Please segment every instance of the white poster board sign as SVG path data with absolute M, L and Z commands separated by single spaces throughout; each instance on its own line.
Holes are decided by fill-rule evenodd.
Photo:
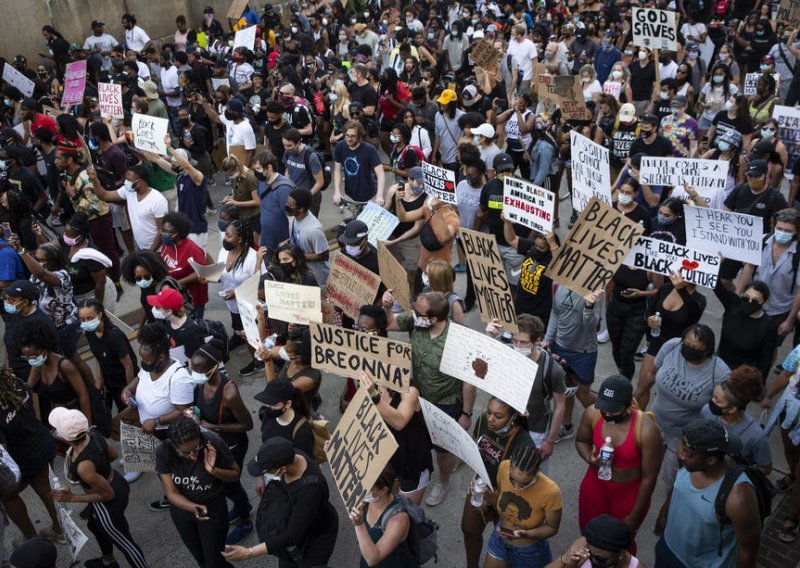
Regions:
M 56 502 L 56 507 L 59 521 L 71 555 L 75 562 L 82 549 L 88 541 L 88 537 L 78 526 L 72 517 L 72 511 L 60 502 Z
M 321 298 L 320 289 L 315 286 L 309 286 L 266 280 L 264 284 L 265 292 L 265 302 L 267 306 L 269 318 L 295 324 L 307 325 L 311 322 L 322 322 L 321 307 Z
M 503 212 L 505 216 L 509 221 L 520 224 L 543 234 L 552 231 L 553 221 L 553 214 L 555 206 L 555 194 L 528 181 L 509 176 L 504 179 L 504 189 Z
M 249 27 L 236 31 L 234 39 L 233 49 L 240 47 L 244 47 L 249 50 L 253 50 L 256 39 L 256 34 L 257 26 L 254 25 Z
M 377 248 L 378 241 L 383 241 L 388 240 L 393 231 L 399 224 L 398 217 L 388 211 L 373 201 L 369 201 L 357 218 L 365 223 L 368 228 L 368 242 L 372 245 Z
M 784 176 L 789 179 L 793 179 L 792 169 L 797 160 L 800 160 L 800 108 L 779 105 L 775 105 L 772 116 L 778 121 L 778 130 L 777 137 L 785 144 L 788 154 L 788 161 L 784 172 Z
M 455 189 L 455 173 L 447 169 L 435 166 L 426 162 L 422 162 L 423 174 L 423 182 L 426 193 L 435 197 L 446 203 L 455 205 L 457 203 Z
M 584 209 L 592 197 L 596 197 L 601 201 L 612 206 L 609 150 L 577 132 L 572 130 L 570 134 L 573 192 L 572 197 L 572 206 L 579 214 Z
M 525 414 L 538 365 L 529 358 L 517 353 L 507 345 L 481 333 L 452 322 L 448 329 L 448 333 L 440 365 L 440 371 L 479 388 L 499 398 L 520 412 Z
M 35 86 L 35 83 L 15 68 L 8 62 L 4 63 L 3 76 L 3 80 L 15 87 L 26 97 L 32 97 Z
M 632 7 L 633 45 L 646 47 L 650 49 L 656 49 L 677 51 L 678 47 L 677 37 L 676 12 L 664 10 Z
M 678 272 L 686 281 L 713 289 L 717 283 L 719 270 L 721 262 L 718 255 L 697 250 L 681 245 L 647 237 L 640 237 L 623 262 L 627 266 L 667 276 L 673 271 Z
M 477 445 L 469 433 L 465 430 L 452 418 L 433 404 L 424 399 L 419 398 L 427 428 L 433 444 L 442 448 L 461 459 L 465 463 L 492 488 L 495 480 L 490 479 Z
M 101 117 L 109 117 L 113 119 L 124 119 L 124 114 L 122 100 L 121 85 L 113 83 L 98 83 L 98 91 Z
M 725 190 L 730 162 L 723 160 L 693 159 L 684 158 L 643 156 L 640 165 L 640 183 L 648 185 L 672 187 L 687 185 L 695 189 L 702 195 L 711 196 L 719 190 Z
M 257 349 L 261 343 L 257 321 L 258 313 L 256 309 L 258 302 L 258 288 L 261 274 L 257 272 L 240 284 L 235 290 L 235 296 L 247 342 L 254 348 Z
M 169 120 L 162 118 L 149 116 L 141 113 L 137 113 L 133 115 L 131 125 L 134 138 L 134 144 L 135 148 L 165 156 L 167 156 L 167 151 L 164 139 L 169 129 Z
M 692 206 L 687 205 L 684 209 L 687 242 L 687 246 L 713 254 L 720 254 L 725 258 L 737 260 L 758 266 L 761 262 L 761 256 L 763 237 L 763 222 L 762 218 L 746 214 Z

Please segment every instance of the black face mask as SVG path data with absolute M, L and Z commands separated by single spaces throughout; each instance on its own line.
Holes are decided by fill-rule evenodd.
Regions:
M 222 246 L 224 250 L 228 251 L 232 251 L 236 246 L 236 244 L 232 243 L 229 241 L 223 238 L 222 242 Z
M 291 261 L 289 262 L 282 262 L 278 263 L 278 265 L 285 275 L 287 275 L 294 271 L 294 266 L 293 268 L 292 263 Z
M 276 126 L 281 123 L 281 119 L 271 120 L 272 119 L 268 120 L 268 123 L 273 126 Z
M 292 208 L 287 205 L 284 209 L 285 213 L 289 216 L 295 216 L 297 212 L 296 211 L 296 210 Z
M 537 262 L 541 264 L 548 264 L 552 258 L 552 252 L 548 250 L 544 251 L 536 250 L 532 254 L 532 258 Z
M 746 301 L 742 303 L 742 314 L 749 316 L 757 312 L 762 309 L 761 303 L 756 302 L 752 302 Z
M 151 364 L 141 361 L 140 364 L 141 369 L 147 372 L 155 372 L 160 369 L 162 365 L 162 361 L 158 361 L 155 363 Z
M 474 188 L 478 188 L 480 186 L 481 178 L 482 177 L 468 177 L 466 178 L 470 186 Z
M 254 174 L 257 179 L 261 181 L 265 181 L 266 179 L 266 175 L 262 172 L 254 171 Z
M 712 400 L 710 400 L 708 404 L 709 404 L 709 409 L 712 414 L 716 416 L 721 416 L 725 413 L 723 412 L 729 408 L 723 408 L 718 405 Z
M 616 424 L 621 422 L 627 418 L 627 411 L 623 411 L 622 413 L 614 414 L 603 412 L 601 410 L 601 415 L 604 421 L 609 424 Z
M 707 354 L 705 350 L 700 350 L 692 348 L 686 345 L 687 344 L 682 344 L 681 349 L 681 354 L 687 362 L 698 362 L 705 358 Z
M 259 412 L 260 417 L 265 417 L 273 419 L 277 419 L 279 417 L 285 412 L 285 408 L 276 409 L 272 409 L 264 405 Z
M 190 119 L 188 118 L 179 118 L 178 120 L 179 124 L 183 127 L 187 127 L 190 123 Z

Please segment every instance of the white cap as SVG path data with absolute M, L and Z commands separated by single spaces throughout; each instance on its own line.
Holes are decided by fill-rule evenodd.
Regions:
M 495 129 L 490 123 L 484 123 L 479 126 L 471 129 L 472 136 L 480 135 L 492 140 L 495 136 Z
M 73 441 L 78 439 L 88 431 L 89 427 L 88 421 L 85 415 L 79 410 L 68 409 L 61 407 L 57 407 L 49 414 L 48 421 L 62 439 L 68 442 Z

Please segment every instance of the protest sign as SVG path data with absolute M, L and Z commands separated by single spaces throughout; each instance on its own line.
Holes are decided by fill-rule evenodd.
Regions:
M 339 492 L 348 511 L 362 502 L 364 497 L 371 489 L 380 474 L 399 446 L 393 435 L 373 404 L 365 387 L 361 386 L 355 394 L 334 431 L 326 449 L 329 464 Z
M 32 97 L 35 86 L 35 82 L 30 79 L 11 65 L 7 60 L 4 65 L 2 79 L 12 86 L 16 87 L 25 97 Z
M 455 174 L 453 171 L 435 166 L 427 162 L 422 162 L 424 188 L 427 194 L 435 197 L 446 203 L 456 205 L 455 182 Z
M 491 234 L 460 228 L 459 231 L 466 255 L 466 259 L 470 270 L 470 277 L 474 287 L 482 322 L 488 322 L 495 318 L 499 319 L 505 328 L 513 332 L 517 332 L 516 315 L 511 288 L 508 282 L 504 267 L 495 236 Z
M 318 322 L 322 321 L 321 297 L 319 288 L 315 286 L 309 286 L 266 280 L 264 284 L 265 292 L 265 300 L 268 310 L 268 315 L 270 319 L 303 325 L 307 325 L 311 322 Z
M 146 115 L 142 113 L 135 113 L 132 117 L 132 121 L 131 125 L 132 129 L 135 148 L 142 150 L 159 154 L 164 156 L 168 155 L 164 139 L 169 129 L 169 120 L 164 118 L 154 117 Z
M 412 375 L 411 348 L 410 344 L 359 331 L 317 323 L 310 323 L 312 368 L 334 373 L 346 377 L 357 377 L 362 370 L 377 383 L 397 392 L 408 392 Z
M 335 306 L 341 309 L 345 314 L 353 319 L 357 319 L 361 305 L 374 303 L 381 282 L 380 277 L 340 252 L 334 255 L 325 289 L 325 296 L 329 298 Z
M 218 283 L 222 274 L 225 269 L 225 263 L 221 262 L 210 265 L 202 265 L 196 262 L 194 259 L 190 258 L 188 261 L 194 271 L 198 276 L 205 279 L 207 282 Z
M 236 20 L 242 17 L 243 12 L 247 6 L 249 0 L 232 0 L 225 18 Z
M 124 114 L 122 100 L 121 85 L 113 83 L 98 83 L 98 92 L 101 117 L 109 117 L 113 119 L 124 119 Z
M 672 11 L 632 7 L 633 46 L 643 46 L 651 49 L 678 51 L 676 20 L 676 14 Z
M 488 41 L 484 39 L 479 39 L 474 45 L 471 54 L 472 59 L 475 65 L 484 69 L 492 67 L 501 57 L 501 53 Z
M 753 73 L 746 73 L 743 90 L 743 94 L 747 96 L 755 95 L 757 92 L 757 84 L 763 74 L 759 72 Z M 780 74 L 774 72 L 772 75 L 776 83 L 776 93 L 780 80 Z
M 730 162 L 725 160 L 692 159 L 684 158 L 643 156 L 641 160 L 639 181 L 643 184 L 657 186 L 673 187 L 686 185 L 697 190 L 702 195 L 711 196 L 719 190 L 725 190 Z
M 365 223 L 368 228 L 368 242 L 376 248 L 379 241 L 387 240 L 400 222 L 396 216 L 373 201 L 369 201 L 357 218 Z
M 424 399 L 420 398 L 420 403 L 428 431 L 433 444 L 446 450 L 460 459 L 465 463 L 492 488 L 494 480 L 490 479 L 477 444 L 468 432 L 461 427 L 454 419 L 434 405 Z
M 572 197 L 572 203 L 573 209 L 579 212 L 583 211 L 591 199 L 595 197 L 610 206 L 612 204 L 609 153 L 609 149 L 596 143 L 572 129 L 570 135 L 573 192 Z
M 547 110 L 556 105 L 561 111 L 563 118 L 570 120 L 583 120 L 591 117 L 586 108 L 579 76 L 570 75 L 562 76 L 555 76 L 544 73 L 537 76 L 537 91 L 540 102 L 544 103 Z
M 253 26 L 238 30 L 235 34 L 233 48 L 234 50 L 240 46 L 252 51 L 256 40 L 256 34 L 257 26 L 253 25 Z
M 555 205 L 555 194 L 530 182 L 517 178 L 507 176 L 504 180 L 504 190 L 503 213 L 509 220 L 544 234 L 551 231 L 553 223 L 552 219 Z
M 604 289 L 643 231 L 642 227 L 596 198 L 592 198 L 554 256 L 546 272 L 546 276 L 582 296 Z
M 800 26 L 800 0 L 780 0 L 777 12 L 777 16 L 774 22 L 779 22 L 784 25 L 784 30 L 797 30 Z
M 441 372 L 475 386 L 502 400 L 520 412 L 525 413 L 538 365 L 531 359 L 516 352 L 507 345 L 484 334 L 461 325 L 451 322 L 448 328 L 447 336 L 439 368 Z
M 781 140 L 786 147 L 788 155 L 788 161 L 784 172 L 784 176 L 789 179 L 793 179 L 792 169 L 797 160 L 800 160 L 800 109 L 788 106 L 776 105 L 773 110 L 773 116 L 778 122 L 778 129 L 777 138 Z M 789 205 L 794 206 L 791 202 Z
M 63 503 L 56 502 L 57 515 L 73 561 L 76 561 L 82 549 L 88 541 L 88 537 L 78 526 L 72 516 L 72 511 L 66 507 Z
M 678 244 L 647 237 L 640 237 L 638 241 L 630 251 L 624 261 L 627 266 L 667 276 L 674 270 L 680 274 L 686 281 L 713 289 L 716 285 L 721 261 L 718 255 L 697 250 Z
M 687 237 L 686 242 L 687 246 L 706 252 L 755 265 L 760 265 L 763 239 L 763 218 L 747 214 L 686 205 L 684 209 L 685 224 Z
M 64 87 L 61 102 L 61 106 L 72 105 L 82 105 L 86 83 L 86 60 L 79 60 L 66 65 L 64 80 Z
M 256 308 L 258 301 L 258 288 L 260 281 L 260 274 L 258 271 L 235 288 L 235 299 L 238 309 L 246 339 L 250 346 L 256 349 L 261 345 L 261 339 L 257 323 L 258 315 Z
M 395 299 L 405 311 L 410 311 L 410 290 L 407 273 L 400 263 L 383 243 L 379 241 L 378 246 L 378 256 L 380 277 L 385 286 L 391 290 Z
M 144 472 L 155 471 L 155 456 L 156 448 L 160 445 L 160 441 L 152 435 L 146 433 L 139 427 L 121 421 L 120 426 L 120 437 L 121 451 L 124 462 L 124 470 L 126 473 L 131 471 Z
M 608 94 L 612 96 L 618 101 L 622 88 L 622 83 L 616 81 L 608 80 L 603 84 L 603 93 Z

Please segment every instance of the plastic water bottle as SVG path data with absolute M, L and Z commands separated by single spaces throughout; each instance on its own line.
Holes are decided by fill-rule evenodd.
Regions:
M 599 457 L 600 464 L 598 470 L 598 479 L 608 481 L 612 479 L 612 466 L 614 451 L 611 437 L 605 437 L 605 444 L 600 448 Z
M 474 507 L 480 507 L 483 503 L 484 499 L 484 495 L 486 488 L 486 484 L 482 478 L 477 475 L 473 483 L 473 487 L 472 492 L 470 498 L 470 504 Z
M 660 312 L 656 312 L 653 317 L 657 323 L 657 327 L 651 328 L 650 333 L 651 333 L 651 337 L 656 338 L 660 336 L 661 331 L 662 317 Z
M 59 490 L 63 489 L 63 487 L 58 476 L 53 472 L 50 481 L 50 483 L 52 490 Z

